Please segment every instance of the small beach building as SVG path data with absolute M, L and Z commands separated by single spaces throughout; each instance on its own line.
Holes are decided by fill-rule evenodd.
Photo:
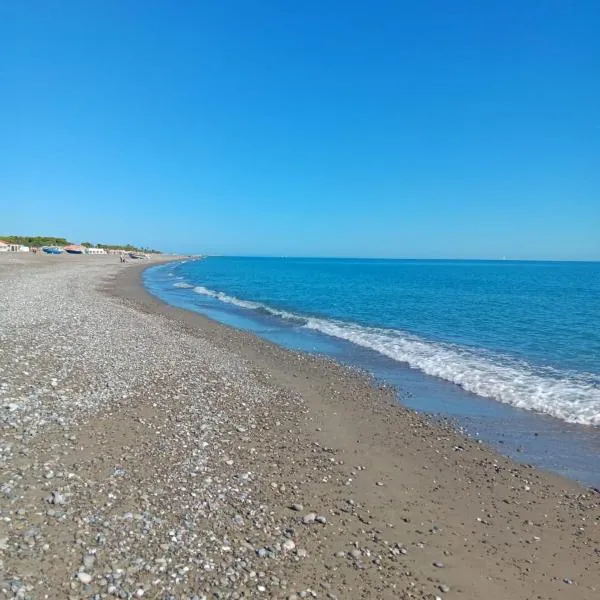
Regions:
M 5 240 L 0 240 L 0 252 L 29 252 L 29 247 L 18 244 L 13 243 L 4 241 Z
M 106 250 L 102 248 L 98 248 L 88 247 L 90 248 L 86 248 L 85 253 L 91 255 L 103 255 L 107 254 Z

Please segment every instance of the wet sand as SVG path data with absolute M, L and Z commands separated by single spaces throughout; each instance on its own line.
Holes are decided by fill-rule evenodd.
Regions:
M 433 422 L 398 405 L 393 392 L 333 362 L 290 351 L 159 301 L 144 290 L 139 276 L 146 264 L 119 264 L 103 257 L 0 258 L 0 393 L 2 422 L 0 520 L 0 585 L 9 597 L 56 598 L 120 597 L 179 598 L 490 598 L 591 598 L 600 593 L 600 495 L 567 480 L 512 461 L 454 431 L 451 426 Z

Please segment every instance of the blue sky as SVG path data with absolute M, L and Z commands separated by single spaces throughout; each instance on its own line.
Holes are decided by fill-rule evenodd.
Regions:
M 595 1 L 354 1 L 229 0 L 198 2 L 103 0 L 44 1 L 10 0 L 0 4 L 0 233 L 64 235 L 74 241 L 131 242 L 170 250 L 233 254 L 351 256 L 600 259 L 600 26 L 600 5 Z

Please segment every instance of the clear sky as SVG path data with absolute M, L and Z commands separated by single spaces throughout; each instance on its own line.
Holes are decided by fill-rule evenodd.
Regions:
M 0 233 L 63 235 L 74 241 L 146 244 L 168 250 L 231 254 L 429 257 L 600 259 L 600 3 L 596 0 L 411 1 L 247 0 L 184 1 L 124 0 L 4 0 L 0 8 Z

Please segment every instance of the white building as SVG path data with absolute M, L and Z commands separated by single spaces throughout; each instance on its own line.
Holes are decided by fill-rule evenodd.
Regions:
M 91 248 L 91 247 L 86 249 L 85 253 L 91 255 L 103 255 L 107 254 L 106 250 L 102 248 Z
M 0 252 L 29 252 L 29 247 L 18 244 L 7 242 L 0 240 Z

